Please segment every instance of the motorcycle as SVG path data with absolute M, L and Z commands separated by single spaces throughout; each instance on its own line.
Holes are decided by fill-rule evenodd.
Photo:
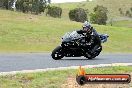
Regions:
M 78 34 L 77 31 L 72 31 L 74 32 L 69 32 L 65 34 L 62 38 L 62 42 L 60 46 L 58 46 L 53 50 L 51 55 L 54 60 L 58 60 L 63 58 L 64 56 L 67 57 L 79 57 L 83 56 L 89 59 L 95 58 L 95 57 L 99 55 L 102 50 L 102 46 L 100 46 L 94 51 L 96 52 L 90 53 L 91 48 L 90 50 L 91 45 L 92 47 L 91 43 L 85 41 L 85 36 L 81 34 Z M 99 37 L 101 41 L 101 43 L 103 43 L 107 42 L 107 38 L 110 37 L 106 34 L 99 34 Z

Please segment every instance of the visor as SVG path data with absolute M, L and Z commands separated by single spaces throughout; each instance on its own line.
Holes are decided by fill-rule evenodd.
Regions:
M 89 26 L 81 26 L 84 28 L 92 28 Z

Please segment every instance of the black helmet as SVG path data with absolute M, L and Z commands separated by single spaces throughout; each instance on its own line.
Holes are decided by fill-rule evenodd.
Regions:
M 85 28 L 83 27 L 91 28 L 91 24 L 87 21 L 84 22 L 82 27 Z
M 82 28 L 83 26 L 83 30 L 88 31 L 86 32 L 91 33 L 92 32 L 91 25 L 88 21 L 86 21 L 84 22 Z

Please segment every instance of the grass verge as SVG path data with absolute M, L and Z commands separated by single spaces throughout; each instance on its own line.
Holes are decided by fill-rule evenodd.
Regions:
M 0 88 L 60 88 L 62 84 L 64 84 L 69 76 L 71 76 L 75 77 L 77 72 L 77 70 L 71 69 L 67 70 L 61 70 L 51 71 L 41 72 L 33 73 L 21 74 L 21 73 L 14 75 L 0 76 Z M 114 67 L 95 68 L 87 68 L 86 71 L 88 73 L 92 73 L 96 74 L 94 73 L 101 74 L 111 74 L 115 73 L 119 74 L 124 73 L 131 73 L 132 71 L 132 67 L 130 66 L 116 66 Z

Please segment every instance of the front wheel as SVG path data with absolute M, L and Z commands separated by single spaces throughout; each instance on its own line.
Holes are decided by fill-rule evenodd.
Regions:
M 53 50 L 51 55 L 54 60 L 58 60 L 64 57 L 62 52 L 62 48 L 63 47 L 59 46 L 57 47 Z

